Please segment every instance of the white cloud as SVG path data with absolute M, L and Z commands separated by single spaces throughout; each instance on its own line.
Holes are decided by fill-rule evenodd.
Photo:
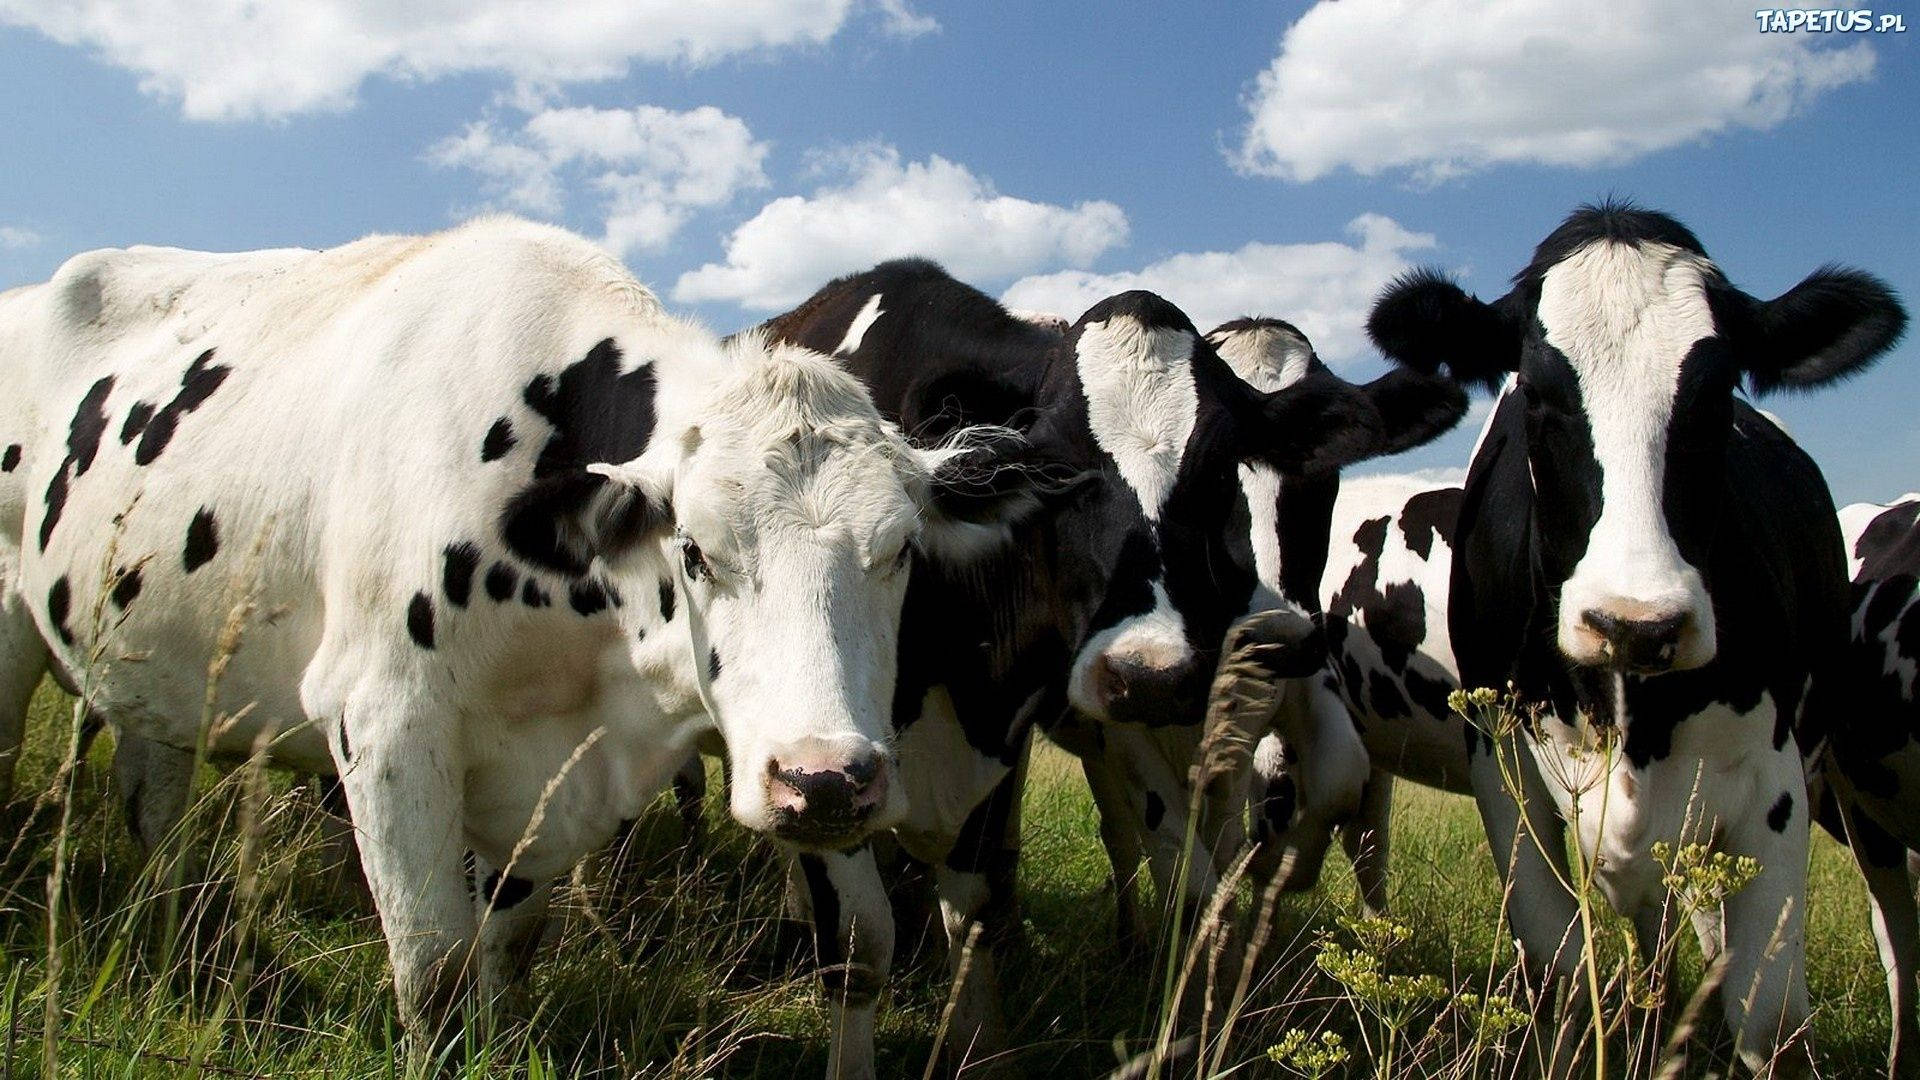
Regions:
M 0 225 L 0 249 L 23 249 L 36 246 L 41 243 L 42 237 L 35 231 L 21 227 Z
M 1252 116 L 1234 158 L 1241 170 L 1307 183 L 1344 166 L 1364 175 L 1407 169 L 1418 182 L 1433 182 L 1494 164 L 1519 162 L 1580 167 L 1620 163 L 1735 127 L 1765 130 L 1778 125 L 1826 90 L 1871 76 L 1875 57 L 1866 42 L 1831 47 L 1819 34 L 1761 34 L 1750 7 L 1664 0 L 1512 0 L 1475 6 L 1469 16 L 1457 4 L 1424 0 L 1322 0 L 1287 30 L 1278 57 L 1261 73 L 1247 103 Z
M 1346 230 L 1357 243 L 1326 242 L 1293 244 L 1249 243 L 1232 252 L 1181 253 L 1134 271 L 1104 274 L 1070 271 L 1023 278 L 1007 290 L 1003 299 L 1010 307 L 1056 312 L 1072 320 L 1097 301 L 1118 292 L 1142 288 L 1158 293 L 1184 310 L 1202 332 L 1233 318 L 1252 314 L 1281 317 L 1299 326 L 1327 363 L 1345 367 L 1368 352 L 1363 326 L 1374 299 L 1388 281 L 1411 266 L 1407 253 L 1436 247 L 1433 235 L 1409 231 L 1388 217 L 1365 213 L 1348 223 Z
M 549 218 L 563 215 L 568 188 L 581 183 L 600 193 L 604 231 L 601 243 L 620 255 L 664 246 L 696 210 L 724 204 L 741 191 L 767 185 L 762 167 L 769 146 L 755 139 L 744 122 L 708 105 L 680 113 L 650 105 L 626 109 L 555 107 L 534 112 L 517 131 L 502 131 L 492 119 L 472 123 L 460 134 L 441 141 L 428 151 L 429 159 L 444 166 L 472 169 L 484 178 L 486 194 L 504 206 Z
M 829 179 L 809 196 L 788 196 L 772 201 L 728 236 L 725 262 L 704 265 L 679 277 L 672 296 L 681 302 L 732 301 L 747 309 L 774 310 L 797 303 L 830 278 L 894 257 L 920 254 L 937 260 L 962 281 L 996 280 L 1057 265 L 1083 266 L 1126 239 L 1129 224 L 1121 208 L 1107 201 L 1086 201 L 1069 208 L 996 194 L 991 182 L 935 154 L 923 162 L 903 162 L 894 148 L 869 144 L 816 158 L 816 166 Z
M 368 76 L 426 81 L 459 72 L 497 72 L 521 81 L 554 85 L 618 77 L 634 62 L 703 64 L 746 51 L 826 42 L 869 0 L 726 0 L 718 3 L 681 0 L 278 0 L 0 0 L 0 24 L 31 28 L 63 44 L 88 48 L 105 62 L 140 75 L 142 91 L 177 102 L 190 119 L 250 119 L 347 108 Z M 938 27 L 909 9 L 905 0 L 871 0 L 888 32 L 909 37 Z

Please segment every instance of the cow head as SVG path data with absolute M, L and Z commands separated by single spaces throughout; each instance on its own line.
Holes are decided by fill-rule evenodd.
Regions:
M 643 454 L 629 462 L 592 464 L 587 472 L 600 481 L 575 516 L 574 533 L 623 592 L 650 597 L 659 578 L 671 581 L 683 616 L 668 623 L 686 637 L 698 697 L 724 740 L 731 768 L 730 811 L 744 825 L 807 849 L 841 850 L 903 815 L 906 795 L 893 777 L 891 708 L 902 603 L 916 551 L 937 550 L 950 562 L 993 548 L 1030 500 L 1028 474 L 1000 466 L 1011 432 L 963 428 L 938 449 L 915 449 L 874 408 L 862 385 L 826 356 L 749 333 L 728 341 L 710 388 L 691 402 L 663 401 L 659 432 Z
M 1701 667 L 1716 656 L 1716 624 L 1703 567 L 1715 534 L 1736 390 L 1743 377 L 1754 392 L 1819 387 L 1864 369 L 1902 334 L 1906 315 L 1886 285 L 1861 272 L 1824 267 L 1775 300 L 1761 301 L 1733 287 L 1686 228 L 1664 214 L 1611 203 L 1580 208 L 1542 242 L 1506 297 L 1483 304 L 1435 272 L 1416 272 L 1393 284 L 1375 305 L 1368 332 L 1388 356 L 1421 372 L 1447 366 L 1457 377 L 1493 381 L 1514 372 L 1514 398 L 1502 407 L 1523 409 L 1539 569 L 1557 602 L 1556 643 L 1575 665 L 1648 674 Z
M 1073 363 L 1056 364 L 1057 378 L 1071 381 L 1080 407 L 1071 414 L 1109 475 L 1104 506 L 1093 508 L 1088 541 L 1100 549 L 1089 562 L 1105 570 L 1101 599 L 1073 662 L 1068 690 L 1072 706 L 1095 719 L 1157 723 L 1197 723 L 1223 635 L 1232 619 L 1246 612 L 1257 583 L 1244 531 L 1231 529 L 1241 466 L 1255 465 L 1289 477 L 1327 477 L 1346 464 L 1394 449 L 1395 436 L 1380 406 L 1423 398 L 1451 423 L 1464 411 L 1464 395 L 1439 379 L 1410 371 L 1387 380 L 1396 392 L 1375 395 L 1322 369 L 1306 370 L 1273 389 L 1257 389 L 1238 376 L 1177 308 L 1151 293 L 1131 292 L 1110 298 L 1091 309 L 1071 328 L 1062 346 Z

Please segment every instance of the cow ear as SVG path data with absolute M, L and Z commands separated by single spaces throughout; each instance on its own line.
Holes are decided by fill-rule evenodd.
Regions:
M 903 397 L 899 426 L 920 445 L 937 445 L 952 439 L 956 432 L 971 425 L 1009 425 L 1018 422 L 1033 406 L 1032 395 L 986 372 L 964 368 L 941 373 L 912 385 Z
M 1084 496 L 1104 480 L 1098 471 L 1085 471 L 1037 457 L 1025 439 L 1010 429 L 978 425 L 958 431 L 939 449 L 915 449 L 928 480 L 922 505 L 923 527 L 918 545 L 929 555 L 942 561 L 970 562 L 1007 546 L 1013 528 L 1025 520 Z
M 1368 335 L 1384 355 L 1400 365 L 1431 375 L 1445 368 L 1456 381 L 1482 383 L 1491 387 L 1518 365 L 1523 332 L 1515 293 L 1489 305 L 1468 294 L 1439 271 L 1419 268 L 1393 281 L 1375 302 L 1367 324 Z
M 606 482 L 590 501 L 580 520 L 585 541 L 595 554 L 612 562 L 644 543 L 658 539 L 673 529 L 675 524 L 669 486 L 663 477 L 656 477 L 630 464 L 603 463 L 586 466 L 589 474 L 605 477 Z
M 1392 455 L 1423 445 L 1452 429 L 1465 414 L 1468 404 L 1466 392 L 1452 379 L 1401 368 L 1390 372 L 1360 387 L 1381 415 L 1383 428 L 1382 440 L 1375 450 L 1376 455 Z
M 1305 475 L 1332 473 L 1348 463 L 1374 456 L 1385 437 L 1382 415 L 1362 389 L 1328 372 L 1316 371 L 1270 394 L 1260 395 L 1259 415 L 1249 434 L 1243 435 L 1239 456 L 1244 460 L 1260 460 L 1284 474 Z
M 501 527 L 504 539 L 516 555 L 541 568 L 577 576 L 585 574 L 595 556 L 613 562 L 643 542 L 672 527 L 672 511 L 667 486 L 647 483 L 642 473 L 628 465 L 599 464 L 542 477 L 515 495 L 502 513 Z
M 1777 299 L 1761 302 L 1727 285 L 1709 290 L 1717 326 L 1758 394 L 1779 389 L 1812 389 L 1863 371 L 1902 336 L 1908 318 L 1899 300 L 1885 283 L 1864 272 L 1829 266 L 1819 269 Z

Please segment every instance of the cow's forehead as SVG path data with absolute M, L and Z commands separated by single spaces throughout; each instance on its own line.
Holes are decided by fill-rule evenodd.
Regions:
M 1130 315 L 1115 315 L 1103 321 L 1084 324 L 1076 344 L 1076 363 L 1093 439 L 1112 460 L 1149 520 L 1157 521 L 1178 478 L 1182 457 L 1197 420 L 1199 403 L 1192 361 L 1195 335 L 1182 328 L 1151 325 Z
M 1541 277 L 1536 314 L 1542 337 L 1573 365 L 1585 389 L 1671 395 L 1678 381 L 1680 366 L 1695 342 L 1715 334 L 1706 285 L 1713 265 L 1697 252 L 1655 241 L 1601 241 L 1589 242 L 1548 268 Z
M 876 536 L 901 531 L 918 516 L 915 495 L 926 483 L 924 468 L 895 428 L 881 419 L 860 384 L 829 359 L 799 348 L 777 347 L 740 358 L 741 367 L 695 415 L 676 484 L 676 501 L 688 529 L 744 545 L 784 535 L 811 534 L 817 539 L 845 538 L 864 547 Z

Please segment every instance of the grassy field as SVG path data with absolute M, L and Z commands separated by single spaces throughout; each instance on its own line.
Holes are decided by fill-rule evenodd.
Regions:
M 77 1077 L 265 1076 L 372 1077 L 398 1074 L 401 1063 L 377 924 L 349 876 L 329 871 L 310 794 L 275 777 L 255 801 L 238 797 L 233 777 L 201 801 L 180 872 L 144 865 L 125 835 L 104 737 L 75 784 L 60 920 L 49 935 L 46 880 L 53 865 L 60 806 L 13 807 L 8 833 L 20 832 L 0 869 L 0 1038 L 4 1038 L 3 1079 L 40 1075 L 50 997 L 58 1014 L 57 1073 Z M 808 1076 L 824 1071 L 825 1012 L 807 971 L 805 931 L 781 920 L 783 870 L 777 859 L 712 808 L 704 857 L 684 857 L 676 815 L 662 802 L 620 861 L 565 897 L 557 940 L 471 1058 L 474 1073 L 507 1076 Z M 1072 759 L 1041 746 L 1027 797 L 1021 891 L 1024 940 L 1004 961 L 1004 1001 L 1018 1051 L 1017 1076 L 1099 1076 L 1152 1036 L 1160 1013 L 1157 957 L 1122 954 L 1113 943 L 1113 904 L 1091 804 Z M 1498 894 L 1477 819 L 1467 800 L 1403 787 L 1395 818 L 1394 912 L 1413 932 L 1391 957 L 1392 971 L 1439 975 L 1451 989 L 1481 986 L 1511 958 L 1496 917 Z M 1822 1075 L 1864 1077 L 1879 1068 L 1887 1031 L 1881 975 L 1868 927 L 1863 889 L 1845 853 L 1821 836 L 1814 851 L 1809 964 Z M 1354 903 L 1345 863 L 1330 859 L 1323 890 L 1281 902 L 1272 950 L 1279 958 L 1255 988 L 1234 1075 L 1275 1075 L 1259 1052 L 1289 1028 L 1340 1033 L 1357 1050 L 1364 1035 L 1350 1002 L 1312 962 L 1318 941 Z M 925 936 L 902 932 L 898 970 L 878 1035 L 880 1076 L 922 1076 L 946 994 L 942 947 Z M 49 688 L 37 699 L 20 787 L 22 801 L 51 784 L 64 751 L 71 704 Z M 1373 1076 L 1375 1063 L 1359 1052 L 1337 1075 Z M 1412 1058 L 1393 1075 L 1427 1075 L 1445 1064 Z M 59 989 L 50 996 L 49 936 L 58 941 Z

